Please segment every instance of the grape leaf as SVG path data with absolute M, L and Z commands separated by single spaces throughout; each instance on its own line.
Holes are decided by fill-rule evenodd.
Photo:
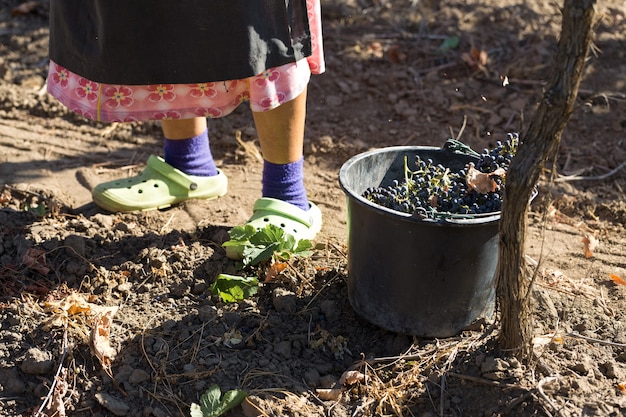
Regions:
M 438 49 L 440 52 L 444 53 L 452 49 L 456 49 L 459 45 L 460 40 L 458 36 L 452 36 L 447 38 L 442 42 L 442 43 Z
M 212 292 L 220 297 L 223 301 L 228 303 L 239 302 L 256 294 L 258 290 L 258 279 L 254 277 L 244 277 L 226 274 L 220 274 L 210 288 Z
M 304 239 L 297 242 L 293 235 L 287 233 L 280 227 L 268 223 L 265 228 L 258 230 L 249 225 L 239 226 L 233 227 L 229 232 L 230 240 L 223 243 L 222 246 L 226 248 L 231 247 L 236 252 L 241 253 L 242 261 L 244 266 L 253 266 L 270 259 L 276 254 L 280 257 L 289 257 L 290 253 L 305 256 L 312 247 L 311 241 Z
M 218 385 L 214 384 L 200 397 L 200 404 L 192 403 L 190 409 L 190 413 L 191 417 L 217 417 L 240 404 L 245 399 L 247 395 L 243 390 L 231 390 L 222 395 L 221 391 Z

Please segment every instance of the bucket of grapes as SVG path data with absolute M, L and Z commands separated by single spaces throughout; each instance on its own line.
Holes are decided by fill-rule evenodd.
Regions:
M 368 321 L 390 331 L 422 337 L 449 337 L 458 334 L 477 320 L 492 316 L 495 304 L 495 278 L 498 256 L 498 228 L 506 170 L 518 146 L 518 136 L 510 133 L 505 140 L 497 142 L 495 147 L 479 154 L 457 140 L 448 140 L 442 147 L 410 146 L 387 147 L 359 154 L 348 160 L 340 169 L 339 182 L 347 197 L 348 264 L 348 296 L 353 309 Z

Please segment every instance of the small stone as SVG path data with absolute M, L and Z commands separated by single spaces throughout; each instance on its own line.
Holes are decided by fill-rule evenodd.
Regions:
M 141 369 L 135 369 L 133 371 L 128 379 L 128 381 L 132 384 L 136 385 L 150 379 L 150 374 L 147 372 Z
M 319 385 L 321 388 L 325 388 L 330 389 L 328 388 L 333 388 L 338 382 L 337 378 L 331 375 L 325 375 L 319 378 Z
M 1 392 L 4 394 L 15 394 L 19 395 L 25 392 L 27 388 L 25 383 L 20 379 L 17 370 L 14 368 L 2 368 L 0 371 L 0 379 L 2 388 Z
M 104 228 L 109 229 L 111 229 L 113 225 L 113 220 L 112 216 L 103 214 L 95 214 L 92 218 L 94 221 Z
M 589 374 L 594 368 L 594 364 L 591 358 L 584 358 L 579 362 L 574 365 L 570 368 L 579 374 L 584 376 Z
M 603 364 L 603 366 L 604 374 L 607 378 L 612 379 L 622 380 L 624 374 L 616 363 L 612 362 L 607 362 Z
M 109 394 L 102 392 L 95 394 L 95 397 L 98 402 L 102 406 L 108 410 L 112 413 L 117 416 L 126 416 L 130 409 L 128 405 L 122 401 L 116 398 Z
M 122 365 L 118 370 L 115 376 L 116 381 L 121 384 L 129 380 L 130 376 L 134 370 L 135 369 L 131 366 L 127 365 Z
M 70 255 L 76 255 L 81 257 L 85 257 L 85 240 L 83 237 L 75 235 L 69 235 L 64 241 L 64 245 L 68 247 L 68 251 Z
M 274 351 L 279 354 L 283 356 L 285 359 L 289 359 L 292 357 L 291 346 L 291 342 L 289 341 L 280 341 L 275 347 Z
M 26 356 L 20 367 L 23 373 L 34 375 L 42 375 L 50 373 L 53 369 L 54 363 L 51 359 L 50 353 L 35 347 L 29 349 L 26 354 Z
M 308 386 L 312 387 L 316 387 L 319 386 L 320 382 L 320 377 L 319 373 L 316 369 L 312 368 L 311 368 L 306 371 L 304 375 L 304 379 Z
M 154 417 L 169 417 L 169 414 L 158 407 L 154 409 L 153 412 Z
M 332 321 L 336 320 L 339 316 L 339 312 L 336 306 L 336 302 L 332 300 L 325 300 L 320 303 L 320 308 L 322 312 L 326 317 L 326 319 Z
M 215 306 L 203 306 L 198 309 L 198 318 L 199 318 L 201 322 L 207 322 L 215 318 L 217 314 L 217 310 Z
M 272 296 L 272 300 L 274 308 L 279 312 L 295 312 L 296 308 L 297 299 L 295 294 L 283 288 L 278 288 L 274 289 Z
M 486 357 L 484 361 L 481 365 L 481 373 L 491 373 L 499 371 L 503 371 L 507 370 L 509 366 L 507 362 L 499 358 L 490 357 Z

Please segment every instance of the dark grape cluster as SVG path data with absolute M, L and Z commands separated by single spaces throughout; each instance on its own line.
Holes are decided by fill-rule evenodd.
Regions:
M 519 135 L 516 133 L 509 133 L 505 142 L 497 141 L 493 149 L 484 149 L 475 167 L 480 171 L 486 173 L 490 173 L 495 171 L 499 168 L 507 169 L 513 157 L 517 152 L 519 144 Z
M 453 214 L 470 215 L 496 212 L 501 210 L 504 181 L 504 175 L 519 146 L 519 136 L 515 133 L 510 133 L 504 142 L 498 141 L 493 149 L 486 149 L 478 156 L 476 162 L 468 164 L 464 168 L 454 172 L 440 164 L 436 164 L 430 159 L 425 160 L 416 155 L 416 167 L 414 171 L 410 170 L 406 160 L 404 170 L 404 178 L 395 179 L 390 186 L 382 187 L 370 187 L 363 193 L 363 197 L 377 204 L 400 212 L 431 217 Z M 489 177 L 497 184 L 495 191 L 480 193 L 468 184 L 467 175 L 472 168 L 484 173 L 493 174 Z

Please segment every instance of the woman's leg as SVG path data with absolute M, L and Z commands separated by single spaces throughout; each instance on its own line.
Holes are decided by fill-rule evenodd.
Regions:
M 186 139 L 200 135 L 207 129 L 207 120 L 203 117 L 197 117 L 192 119 L 164 120 L 161 121 L 162 128 L 164 135 L 167 139 L 174 140 Z
M 294 99 L 281 105 L 275 109 L 264 112 L 252 112 L 260 142 L 262 153 L 265 160 L 274 164 L 285 164 L 298 161 L 303 157 L 303 147 L 306 113 L 306 90 Z
M 255 123 L 261 146 L 264 162 L 262 184 L 262 196 L 287 202 L 307 212 L 310 206 L 304 185 L 303 162 L 303 147 L 306 112 L 306 90 L 296 98 L 279 106 L 275 109 L 264 112 L 253 112 Z

